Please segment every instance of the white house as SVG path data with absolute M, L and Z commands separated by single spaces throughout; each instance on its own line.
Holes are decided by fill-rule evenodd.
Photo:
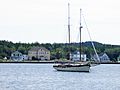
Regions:
M 2 58 L 5 60 L 7 60 L 7 57 Z
M 78 51 L 74 51 L 76 52 L 70 53 L 70 59 L 74 61 L 79 61 L 80 59 L 80 52 Z M 86 61 L 86 54 L 81 54 L 81 61 Z
M 117 58 L 117 61 L 120 62 L 120 54 Z
M 22 59 L 24 60 L 28 60 L 28 55 L 22 55 Z

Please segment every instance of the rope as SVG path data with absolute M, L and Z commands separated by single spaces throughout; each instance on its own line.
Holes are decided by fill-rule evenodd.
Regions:
M 87 24 L 83 15 L 84 14 L 82 14 L 84 22 L 85 22 L 85 24 L 89 37 L 93 48 L 95 52 L 97 58 L 100 63 L 100 59 L 95 48 L 95 46 L 92 40 L 89 29 L 88 30 Z

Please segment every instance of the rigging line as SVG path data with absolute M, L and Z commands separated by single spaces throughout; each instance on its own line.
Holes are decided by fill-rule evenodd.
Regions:
M 84 22 L 85 22 L 85 25 L 89 36 L 91 43 L 96 55 L 99 62 L 100 62 L 100 59 L 95 48 L 95 46 L 92 40 L 89 30 L 87 26 L 87 24 L 83 15 L 84 14 L 82 14 Z

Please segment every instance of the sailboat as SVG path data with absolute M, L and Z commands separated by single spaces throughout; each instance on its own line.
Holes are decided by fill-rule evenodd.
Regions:
M 57 70 L 58 71 L 64 71 L 77 72 L 89 72 L 90 70 L 90 63 L 88 62 L 81 62 L 77 63 L 79 62 L 75 63 L 76 62 L 72 63 L 68 63 L 62 64 L 57 64 L 53 65 L 53 68 Z M 68 5 L 68 29 L 69 35 L 68 33 L 69 41 L 69 45 L 70 43 L 70 13 L 69 2 Z M 82 30 L 81 21 L 81 8 L 80 11 L 80 29 L 79 27 L 80 35 L 80 61 L 82 61 L 81 58 L 81 28 Z

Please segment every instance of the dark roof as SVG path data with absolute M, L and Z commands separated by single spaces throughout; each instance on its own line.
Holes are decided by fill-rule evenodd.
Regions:
M 21 52 L 17 51 L 16 51 L 11 54 L 23 54 Z
M 106 53 L 102 53 L 100 54 L 99 55 L 99 56 L 103 56 L 104 54 L 108 55 Z
M 41 49 L 46 50 L 44 51 L 49 51 L 49 50 L 43 47 L 41 47 L 35 46 L 37 47 L 33 47 L 28 51 L 37 51 Z
M 79 52 L 80 51 L 76 51 L 71 54 L 78 54 Z
M 71 53 L 72 54 L 77 54 L 81 52 L 77 50 Z M 80 54 L 85 54 L 83 53 L 82 53 Z

